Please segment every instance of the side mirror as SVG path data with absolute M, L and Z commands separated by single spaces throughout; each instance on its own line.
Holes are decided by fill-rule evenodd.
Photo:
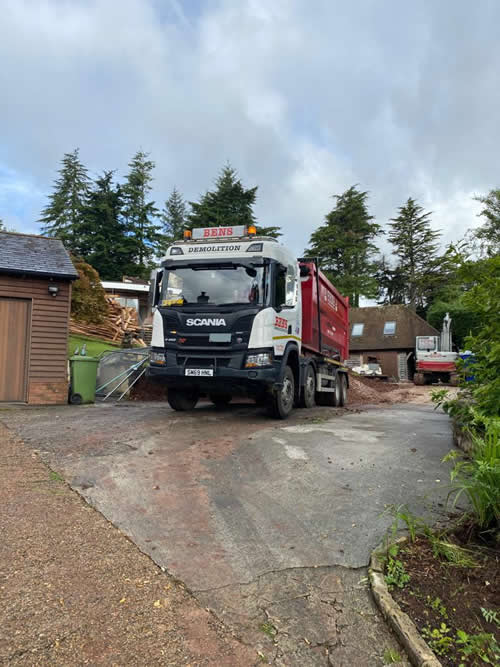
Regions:
M 160 300 L 161 284 L 163 276 L 163 269 L 158 270 L 152 270 L 151 274 L 150 290 L 149 297 L 151 309 L 157 306 Z
M 300 265 L 300 277 L 306 277 L 310 275 L 311 271 L 310 272 L 310 267 L 306 265 Z

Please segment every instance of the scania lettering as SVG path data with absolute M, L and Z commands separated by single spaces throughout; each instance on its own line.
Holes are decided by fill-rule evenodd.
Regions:
M 295 406 L 311 408 L 315 405 L 343 406 L 347 401 L 348 375 L 344 362 L 348 355 L 349 333 L 349 304 L 320 270 L 317 261 L 309 258 L 297 259 L 285 246 L 273 238 L 256 236 L 253 228 L 234 226 L 221 228 L 201 228 L 186 232 L 185 237 L 168 248 L 159 268 L 152 275 L 153 334 L 149 373 L 150 378 L 165 385 L 170 406 L 179 411 L 192 410 L 200 398 L 207 395 L 217 406 L 227 405 L 234 396 L 248 395 L 278 418 L 286 418 Z
M 221 318 L 210 318 L 212 319 L 202 318 L 204 319 L 196 318 L 197 319 L 188 318 L 186 321 L 187 326 L 226 326 L 225 320 Z

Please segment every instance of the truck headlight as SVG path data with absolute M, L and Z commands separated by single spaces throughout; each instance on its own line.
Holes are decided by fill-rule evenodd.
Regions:
M 256 367 L 267 366 L 272 365 L 273 359 L 272 352 L 262 352 L 264 353 L 251 354 L 247 355 L 245 366 L 245 368 L 251 368 Z
M 151 351 L 150 354 L 150 363 L 160 365 L 165 365 L 165 355 L 163 352 Z

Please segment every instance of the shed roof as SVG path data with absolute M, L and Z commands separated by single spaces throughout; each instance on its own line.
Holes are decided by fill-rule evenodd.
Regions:
M 21 274 L 48 277 L 56 277 L 62 279 L 78 279 L 78 274 L 74 267 L 68 252 L 59 239 L 0 231 L 0 273 Z
M 402 349 L 414 349 L 416 336 L 427 335 L 439 335 L 439 332 L 407 306 L 403 305 L 391 305 L 389 306 L 354 308 L 350 309 L 350 320 L 351 326 L 350 347 L 351 351 Z M 396 322 L 394 334 L 384 334 L 384 326 L 386 322 Z M 363 324 L 362 335 L 352 337 L 352 329 L 355 324 Z

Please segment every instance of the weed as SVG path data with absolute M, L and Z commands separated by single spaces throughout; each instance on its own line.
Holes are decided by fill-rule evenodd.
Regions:
M 402 504 L 403 505 L 389 505 L 382 514 L 390 514 L 393 518 L 393 522 L 391 526 L 391 533 L 393 538 L 395 537 L 400 527 L 400 523 L 404 523 L 408 530 L 411 542 L 415 542 L 416 536 L 422 534 L 426 523 L 421 519 L 413 514 L 406 505 Z
M 453 647 L 454 642 L 453 638 L 448 635 L 452 631 L 445 623 L 441 623 L 440 627 L 431 629 L 428 625 L 422 629 L 422 635 L 426 640 L 429 646 L 437 655 L 442 656 L 446 655 Z
M 435 558 L 443 558 L 451 565 L 459 567 L 466 567 L 471 568 L 480 566 L 478 564 L 472 556 L 470 551 L 451 542 L 442 539 L 430 531 L 427 535 L 432 548 L 433 554 Z
M 384 662 L 384 664 L 387 665 L 397 663 L 401 661 L 402 659 L 400 654 L 395 649 L 387 648 L 384 652 L 383 656 Z
M 49 475 L 51 481 L 63 482 L 64 480 L 64 478 L 58 473 L 54 471 L 51 471 L 50 470 Z
M 404 565 L 401 561 L 390 556 L 387 562 L 386 569 L 385 580 L 390 589 L 395 586 L 402 589 L 410 580 L 410 576 L 406 571 Z
M 500 661 L 500 648 L 493 634 L 481 633 L 474 635 L 470 635 L 464 631 L 458 629 L 456 643 L 458 651 L 462 660 L 467 660 L 467 664 L 475 667 L 485 663 L 493 665 L 498 665 Z
M 276 628 L 268 621 L 266 621 L 259 626 L 259 629 L 265 634 L 271 638 L 273 638 L 276 636 L 277 632 Z
M 442 461 L 457 460 L 451 472 L 452 490 L 449 495 L 454 494 L 453 506 L 455 506 L 462 495 L 466 496 L 470 503 L 474 517 L 479 527 L 486 529 L 497 525 L 500 520 L 500 420 L 496 418 L 486 418 L 481 419 L 484 431 L 480 434 L 475 430 L 469 430 L 474 446 L 470 459 L 455 451 L 450 452 Z
M 496 626 L 500 628 L 500 618 L 497 611 L 486 609 L 482 607 L 481 606 L 481 611 L 483 616 L 485 620 L 489 623 L 495 624 Z
M 435 611 L 440 614 L 443 618 L 448 619 L 448 614 L 445 606 L 439 597 L 437 597 L 434 599 L 428 595 L 426 599 L 429 606 Z

